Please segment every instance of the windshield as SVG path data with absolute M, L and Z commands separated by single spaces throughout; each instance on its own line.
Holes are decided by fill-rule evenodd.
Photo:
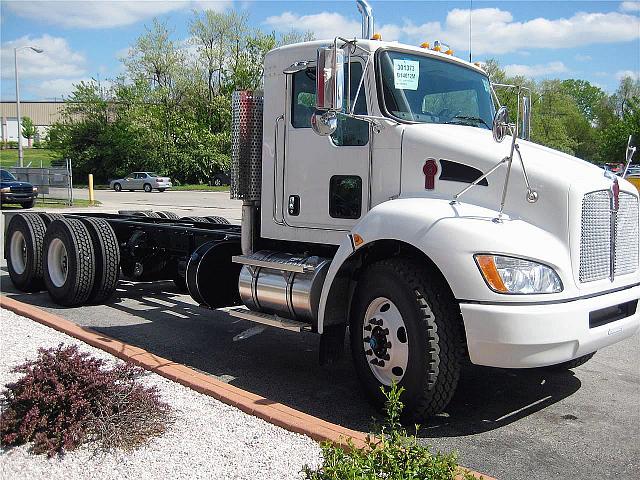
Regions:
M 148 172 L 148 175 L 151 177 L 160 177 L 160 175 L 154 172 Z
M 379 58 L 379 66 L 381 75 L 384 109 L 387 115 L 401 120 L 425 123 L 458 124 L 490 129 L 495 111 L 490 91 L 490 83 L 486 76 L 469 68 L 447 61 L 420 55 L 393 51 L 381 51 Z
M 16 181 L 16 179 L 9 171 L 5 170 L 0 170 L 1 180 L 6 181 Z

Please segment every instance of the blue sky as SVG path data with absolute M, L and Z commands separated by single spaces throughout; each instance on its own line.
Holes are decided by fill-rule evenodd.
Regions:
M 15 100 L 13 48 L 33 44 L 45 50 L 41 55 L 23 49 L 19 54 L 22 99 L 39 100 L 57 98 L 69 93 L 74 83 L 91 78 L 110 79 L 122 72 L 119 59 L 155 16 L 169 23 L 177 40 L 188 39 L 188 25 L 193 9 L 211 8 L 220 11 L 233 8 L 249 12 L 251 25 L 267 31 L 286 32 L 293 27 L 314 32 L 317 38 L 330 38 L 337 34 L 348 36 L 359 35 L 360 19 L 354 0 L 336 1 L 233 1 L 184 0 L 162 1 L 55 1 L 1 0 L 1 100 Z M 630 75 L 636 78 L 640 75 L 640 1 L 487 1 L 473 0 L 473 61 L 494 58 L 510 72 L 537 78 L 581 78 L 594 83 L 609 92 L 614 92 L 622 75 Z M 411 44 L 437 40 L 452 45 L 457 55 L 468 59 L 468 33 L 470 1 L 438 1 L 370 0 L 374 11 L 377 31 L 381 32 L 384 40 L 396 40 Z

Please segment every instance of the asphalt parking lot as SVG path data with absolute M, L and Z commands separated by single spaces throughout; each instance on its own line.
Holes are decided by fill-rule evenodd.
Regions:
M 600 351 L 591 361 L 571 372 L 552 373 L 542 370 L 507 370 L 470 366 L 466 369 L 457 393 L 446 412 L 422 427 L 419 434 L 423 442 L 439 450 L 459 450 L 462 464 L 501 479 L 604 478 L 640 478 L 640 335 Z M 332 366 L 320 367 L 317 361 L 318 337 L 312 334 L 300 334 L 268 328 L 263 330 L 250 323 L 230 317 L 226 313 L 200 308 L 189 296 L 178 293 L 170 281 L 146 284 L 121 281 L 115 296 L 105 305 L 65 309 L 52 304 L 46 292 L 25 295 L 12 289 L 4 259 L 1 265 L 0 288 L 4 294 L 54 313 L 82 325 L 197 369 L 229 383 L 346 427 L 367 430 L 377 415 L 361 394 L 349 354 Z M 176 192 L 173 194 L 195 193 L 192 206 L 223 210 L 223 205 L 212 207 L 216 197 L 202 200 L 202 192 Z M 172 206 L 167 204 L 165 209 L 174 211 L 184 205 Z M 230 202 L 227 213 L 233 212 L 238 207 Z M 148 198 L 156 194 L 135 193 Z M 104 191 L 105 198 L 109 195 L 123 195 Z M 157 198 L 169 199 L 166 192 Z

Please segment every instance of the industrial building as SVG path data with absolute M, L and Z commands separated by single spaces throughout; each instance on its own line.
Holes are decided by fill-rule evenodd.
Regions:
M 49 128 L 54 122 L 61 120 L 65 102 L 61 101 L 21 101 L 20 104 L 22 117 L 29 117 L 37 128 L 37 133 L 34 140 L 44 139 Z M 2 101 L 0 105 L 1 131 L 1 137 L 3 146 L 7 142 L 18 142 L 18 137 L 17 118 L 15 101 Z M 23 146 L 28 146 L 28 140 L 23 138 L 22 141 Z

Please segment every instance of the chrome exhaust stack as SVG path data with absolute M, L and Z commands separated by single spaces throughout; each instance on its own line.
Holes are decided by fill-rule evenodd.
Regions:
M 361 35 L 363 39 L 371 39 L 374 33 L 374 18 L 372 8 L 367 0 L 356 0 L 358 10 L 362 16 L 362 30 Z

